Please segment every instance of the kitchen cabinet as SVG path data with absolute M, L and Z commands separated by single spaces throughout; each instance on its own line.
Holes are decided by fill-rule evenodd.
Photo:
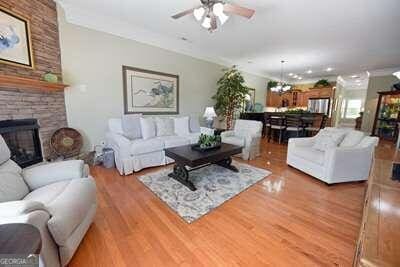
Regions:
M 334 89 L 331 87 L 325 87 L 323 88 L 311 88 L 306 91 L 294 90 L 288 91 L 282 94 L 275 92 L 268 91 L 266 102 L 266 107 L 279 107 L 286 106 L 282 104 L 285 101 L 288 107 L 292 108 L 301 107 L 308 107 L 308 99 L 313 98 L 333 98 L 334 94 Z

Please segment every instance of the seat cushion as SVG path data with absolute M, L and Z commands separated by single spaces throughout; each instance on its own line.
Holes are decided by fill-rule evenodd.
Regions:
M 138 139 L 131 141 L 131 147 L 130 151 L 131 155 L 135 155 L 144 154 L 157 151 L 160 151 L 164 149 L 164 142 L 161 140 L 157 138 L 151 138 L 153 139 L 148 139 L 146 140 L 142 139 Z
M 164 144 L 164 148 L 169 148 L 179 146 L 188 145 L 190 142 L 191 141 L 187 138 L 183 136 L 178 136 L 174 135 L 172 136 L 166 136 L 158 137 L 155 139 L 162 141 Z
M 229 136 L 227 137 L 223 137 L 222 140 L 223 143 L 227 143 L 230 144 L 244 147 L 245 143 L 245 138 L 243 137 L 233 136 Z
M 324 165 L 324 161 L 325 153 L 319 150 L 314 149 L 311 147 L 302 147 L 296 146 L 295 150 L 294 148 L 293 150 L 293 154 L 304 159 L 320 165 Z
M 73 232 L 84 220 L 91 209 L 96 203 L 96 188 L 94 180 L 91 178 L 79 178 L 81 179 L 76 179 L 54 183 L 37 189 L 29 194 L 23 199 L 28 200 L 34 200 L 43 203 L 46 208 L 51 215 L 51 217 L 48 223 L 48 228 L 52 235 L 55 241 L 59 246 L 63 246 Z
M 20 174 L 11 172 L 0 172 L 0 203 L 3 202 L 20 200 L 24 197 L 29 193 L 29 189 L 25 182 Z

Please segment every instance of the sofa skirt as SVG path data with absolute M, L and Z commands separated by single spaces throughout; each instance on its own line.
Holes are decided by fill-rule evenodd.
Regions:
M 164 151 L 158 151 L 154 152 L 132 156 L 123 159 L 119 158 L 116 153 L 115 158 L 116 165 L 118 170 L 121 175 L 128 175 L 141 170 L 145 168 L 166 165 L 166 161 Z

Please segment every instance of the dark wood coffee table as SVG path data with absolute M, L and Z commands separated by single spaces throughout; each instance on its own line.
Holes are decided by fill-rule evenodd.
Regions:
M 190 190 L 194 191 L 197 189 L 189 179 L 189 172 L 201 168 L 205 167 L 211 164 L 216 164 L 231 170 L 238 173 L 238 170 L 235 166 L 231 165 L 232 161 L 231 156 L 242 153 L 242 147 L 224 143 L 222 143 L 220 149 L 211 150 L 204 152 L 200 152 L 192 149 L 190 145 L 181 146 L 170 148 L 165 148 L 165 155 L 175 160 L 175 165 L 172 173 L 169 174 L 169 176 L 178 181 L 189 188 Z

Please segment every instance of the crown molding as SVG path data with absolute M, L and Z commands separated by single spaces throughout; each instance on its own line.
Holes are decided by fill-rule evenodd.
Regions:
M 369 76 L 382 76 L 393 75 L 396 71 L 400 71 L 400 66 L 399 67 L 389 68 L 375 70 L 369 71 L 368 70 Z
M 241 65 L 221 57 L 220 56 L 209 51 L 205 53 L 191 43 L 183 40 L 154 32 L 141 27 L 135 26 L 123 20 L 113 17 L 111 19 L 102 14 L 87 11 L 83 8 L 76 5 L 71 5 L 62 0 L 55 0 L 58 5 L 63 9 L 66 22 L 79 26 L 113 35 L 163 49 L 194 58 L 227 67 L 237 65 L 238 69 L 244 72 L 262 77 L 268 79 L 270 79 L 267 74 L 260 70 Z

